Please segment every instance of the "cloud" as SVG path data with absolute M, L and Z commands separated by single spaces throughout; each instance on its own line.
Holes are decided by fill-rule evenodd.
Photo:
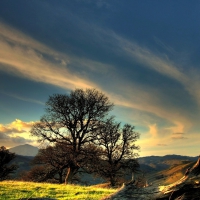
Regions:
M 164 132 L 170 134 L 174 132 L 183 132 L 188 130 L 195 123 L 194 119 L 189 118 L 187 114 L 183 114 L 184 111 L 177 107 L 174 113 L 174 108 L 166 107 L 160 100 L 160 96 L 159 92 L 148 87 L 143 89 L 137 85 L 135 87 L 131 87 L 125 80 L 122 86 L 116 84 L 118 95 L 113 93 L 109 93 L 108 95 L 113 102 L 118 106 L 122 106 L 128 108 L 132 110 L 132 114 L 130 114 L 129 119 L 134 118 L 135 112 L 140 111 L 137 117 L 140 125 L 147 126 L 150 131 L 152 135 L 155 135 Z M 162 121 L 165 120 L 165 129 L 159 131 L 157 125 L 153 125 L 155 121 Z
M 16 137 L 12 137 L 10 138 L 11 142 L 15 143 L 16 145 L 19 144 L 24 144 L 33 142 L 33 140 L 22 138 L 24 137 L 17 136 Z
M 1 93 L 14 98 L 27 102 L 35 103 L 36 104 L 45 105 L 45 103 L 35 99 L 32 99 L 24 97 L 14 94 L 12 94 L 5 92 L 0 91 L 0 93 Z
M 9 139 L 9 136 L 8 136 L 3 132 L 0 131 L 0 140 L 4 140 Z
M 178 136 L 182 135 L 181 136 L 185 133 L 179 132 L 175 132 L 177 133 L 172 133 L 172 135 Z
M 33 121 L 29 122 L 24 122 L 21 120 L 20 119 L 16 119 L 16 120 L 9 124 L 11 125 L 8 126 L 15 127 L 20 131 L 24 130 L 25 129 L 30 129 L 34 123 Z
M 86 74 L 79 74 L 74 71 L 70 70 L 70 65 L 74 66 L 79 66 L 91 68 L 90 66 L 97 65 L 98 68 L 101 67 L 105 69 L 108 67 L 100 63 L 81 58 L 73 57 L 74 56 L 69 57 L 68 55 L 57 52 L 20 32 L 0 22 L 1 29 L 0 32 L 0 63 L 3 65 L 0 65 L 0 70 L 33 80 L 38 82 L 42 82 L 58 86 L 66 89 L 83 88 L 87 88 L 96 87 L 95 83 L 89 81 L 85 75 Z
M 121 53 L 124 54 L 128 55 L 130 60 L 137 61 L 137 62 L 142 64 L 142 66 L 150 69 L 155 71 L 180 83 L 181 83 L 188 92 L 188 93 L 194 97 L 196 101 L 199 105 L 200 107 L 200 93 L 199 89 L 200 79 L 200 72 L 198 68 L 195 68 L 188 63 L 190 65 L 189 69 L 188 66 L 180 67 L 180 63 L 174 62 L 168 59 L 168 58 L 165 54 L 161 54 L 157 52 L 153 52 L 153 51 L 146 47 L 143 47 L 139 45 L 135 42 L 134 41 L 130 41 L 120 36 L 113 32 L 109 32 L 108 34 L 112 35 L 115 41 L 113 42 L 113 46 L 119 46 L 114 49 L 120 49 Z M 173 51 L 171 47 L 167 47 L 170 52 L 172 53 Z M 175 54 L 177 55 L 177 51 Z
M 175 132 L 177 133 L 172 133 L 171 139 L 176 140 L 183 139 L 187 139 L 189 138 L 182 136 L 185 134 L 181 132 Z
M 0 146 L 4 146 L 9 147 L 27 143 L 31 144 L 35 144 L 36 142 L 35 138 L 31 137 L 30 139 L 30 135 L 29 132 L 34 122 L 25 122 L 19 119 L 17 119 L 12 122 L 8 124 L 0 124 Z
M 189 139 L 187 137 L 179 136 L 173 136 L 170 138 L 174 140 L 185 139 Z
M 153 87 L 151 84 L 147 85 L 143 85 L 138 82 L 134 81 L 134 78 L 130 81 L 123 79 L 120 73 L 122 73 L 119 69 L 114 72 L 115 79 L 113 79 L 112 84 L 106 86 L 107 93 L 110 98 L 117 106 L 121 106 L 129 108 L 133 110 L 137 110 L 148 113 L 166 120 L 169 123 L 174 124 L 169 126 L 171 132 L 180 131 L 186 131 L 195 124 L 198 124 L 196 114 L 191 115 L 191 110 L 187 109 L 183 109 L 179 104 L 176 105 L 172 103 L 170 95 L 166 96 L 164 92 L 158 88 Z M 151 50 L 144 46 L 142 46 L 133 41 L 128 40 L 124 38 L 112 31 L 108 30 L 103 30 L 95 26 L 95 32 L 94 36 L 98 38 L 98 41 L 102 43 L 111 52 L 115 55 L 122 58 L 126 58 L 134 66 L 135 62 L 141 63 L 136 67 L 147 68 L 162 75 L 168 78 L 172 79 L 183 85 L 178 88 L 182 91 L 185 89 L 188 93 L 187 99 L 191 98 L 194 104 L 193 100 L 200 101 L 200 93 L 197 87 L 199 82 L 196 77 L 196 81 L 193 81 L 193 76 L 184 69 L 180 67 L 180 63 L 174 62 L 168 59 L 166 55 Z M 192 90 L 194 82 L 196 82 L 196 88 Z M 168 48 L 173 54 L 173 52 L 168 46 Z M 177 101 L 177 97 L 174 97 L 175 101 Z M 169 101 L 168 105 L 164 104 Z M 195 96 L 195 99 L 190 96 Z M 184 88 L 180 88 L 183 86 Z
M 156 137 L 158 132 L 157 128 L 157 124 L 153 124 L 148 126 L 149 128 L 149 133 L 153 136 L 151 137 Z
M 163 146 L 164 147 L 169 145 L 165 144 L 157 144 L 157 146 L 161 146 L 162 147 Z
M 148 115 L 150 114 L 154 117 L 159 117 L 174 125 L 167 127 L 169 132 L 187 131 L 188 128 L 195 122 L 177 108 L 177 112 L 174 112 L 174 108 L 167 107 L 163 104 L 161 91 L 151 87 L 150 85 L 145 87 L 133 81 L 130 82 L 121 77 L 121 74 L 117 74 L 118 72 L 113 65 L 85 58 L 80 58 L 73 55 L 69 55 L 56 51 L 15 29 L 0 22 L 1 29 L 0 32 L 0 43 L 1 47 L 0 52 L 0 69 L 9 73 L 35 81 L 51 84 L 65 89 L 84 88 L 94 87 L 98 89 L 106 88 L 103 90 L 117 106 L 122 106 L 128 108 L 133 111 L 137 110 Z M 140 62 L 146 67 L 175 80 L 187 87 L 190 81 L 190 78 L 188 74 L 183 73 L 173 62 L 168 60 L 164 55 L 157 54 L 145 47 L 140 46 L 134 42 L 121 37 L 113 32 L 106 30 L 102 30 L 95 26 L 89 29 L 89 30 L 98 41 L 98 44 L 101 44 L 101 39 L 103 45 L 116 55 L 122 56 L 126 55 L 130 60 Z M 109 85 L 103 86 L 104 83 L 99 83 L 94 80 L 92 82 L 92 75 L 98 76 L 107 74 L 109 73 L 113 75 Z M 151 135 L 158 136 L 158 131 L 156 126 L 144 124 L 150 129 Z M 14 98 L 18 98 L 24 101 L 30 101 L 36 103 L 43 103 L 35 100 L 25 98 L 17 95 L 13 95 Z
M 175 134 L 174 133 L 178 134 L 176 133 L 183 133 L 185 128 L 185 124 L 180 122 L 181 121 L 174 121 L 174 126 L 172 126 L 165 129 L 169 130 L 171 133 Z
M 130 84 L 124 80 L 119 81 L 116 75 L 113 66 L 96 61 L 84 58 L 79 58 L 75 56 L 65 54 L 55 51 L 20 32 L 0 22 L 1 27 L 0 34 L 0 43 L 1 47 L 0 52 L 0 62 L 7 65 L 0 65 L 0 70 L 1 70 L 36 81 L 42 82 L 58 86 L 66 89 L 83 88 L 88 88 L 93 87 L 102 89 L 100 85 L 89 80 L 89 73 L 97 73 L 100 77 L 99 73 L 105 74 L 111 71 L 116 77 L 116 79 L 112 81 L 114 86 L 118 82 L 122 83 L 121 87 L 122 92 L 125 88 L 129 88 L 122 93 L 122 96 L 126 95 L 130 93 L 134 95 L 134 103 L 132 100 L 132 95 L 129 95 L 130 102 L 125 98 L 118 97 L 122 99 L 122 100 L 115 98 L 113 99 L 115 103 L 123 106 L 127 106 L 153 113 L 168 119 L 170 119 L 169 112 L 163 109 L 162 105 L 159 107 L 158 103 L 159 95 L 154 95 L 156 91 L 149 88 L 145 89 L 137 86 L 139 88 L 133 87 L 126 87 Z M 121 49 L 124 54 L 128 54 L 132 58 L 132 53 L 134 53 L 134 59 L 144 62 L 149 66 L 153 67 L 157 66 L 157 70 L 162 72 L 171 76 L 182 77 L 179 79 L 185 79 L 184 75 L 176 69 L 169 66 L 165 63 L 163 65 L 163 60 L 148 50 L 126 40 L 113 33 L 100 30 L 95 28 L 95 32 L 94 37 L 99 38 L 98 31 L 104 36 L 109 34 L 109 37 L 115 38 L 111 40 L 112 44 L 110 48 L 117 45 L 117 49 Z M 36 103 L 41 103 L 34 100 L 28 99 L 14 95 L 17 98 L 27 101 L 33 101 Z M 115 88 L 115 95 L 118 95 L 121 91 L 118 93 Z M 112 92 L 108 91 L 109 95 Z M 89 70 L 89 72 L 85 72 Z M 158 98 L 154 97 L 158 96 Z
M 15 137 L 19 135 L 27 135 L 27 132 L 30 130 L 34 123 L 33 121 L 29 122 L 24 122 L 21 120 L 17 119 L 15 120 L 9 124 L 0 124 L 0 133 L 3 134 L 9 135 L 9 137 Z
M 184 73 L 180 71 L 180 69 L 175 66 L 174 63 L 167 59 L 166 56 L 160 55 L 155 53 L 146 47 L 143 47 L 139 45 L 135 42 L 127 40 L 128 39 L 123 38 L 118 35 L 114 33 L 112 33 L 113 36 L 117 42 L 118 46 L 122 47 L 121 48 L 121 51 L 128 54 L 130 58 L 134 59 L 134 61 L 136 60 L 141 63 L 146 67 L 154 70 L 158 72 L 159 73 L 172 78 L 182 83 L 183 83 L 187 82 L 188 78 Z
M 8 127 L 1 124 L 0 125 L 0 133 L 4 133 L 8 134 L 15 133 L 20 133 L 25 132 L 23 130 L 16 128 L 8 126 Z

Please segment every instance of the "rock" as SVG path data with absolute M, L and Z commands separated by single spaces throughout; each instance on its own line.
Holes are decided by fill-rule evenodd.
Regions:
M 160 192 L 158 187 L 151 186 L 143 188 L 138 188 L 134 185 L 127 185 L 129 186 L 125 186 L 116 193 L 108 197 L 104 198 L 104 200 L 138 200 L 151 200 L 153 197 L 154 199 L 160 195 Z

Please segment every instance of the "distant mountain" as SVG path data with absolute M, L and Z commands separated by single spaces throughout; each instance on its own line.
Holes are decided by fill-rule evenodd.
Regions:
M 9 151 L 18 155 L 27 156 L 36 156 L 36 153 L 37 155 L 39 149 L 38 148 L 28 144 L 24 144 L 26 145 L 20 145 L 9 149 Z

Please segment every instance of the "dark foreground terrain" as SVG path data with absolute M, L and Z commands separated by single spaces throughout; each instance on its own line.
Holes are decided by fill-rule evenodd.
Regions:
M 162 186 L 154 184 L 146 187 L 140 188 L 139 189 L 136 185 L 136 180 L 133 181 L 128 184 L 123 186 L 118 192 L 104 199 L 105 200 L 159 200 L 200 200 L 200 157 L 195 164 L 187 169 L 183 177 L 171 184 Z

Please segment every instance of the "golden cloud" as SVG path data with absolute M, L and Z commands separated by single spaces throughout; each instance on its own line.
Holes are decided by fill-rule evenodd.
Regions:
M 36 138 L 30 136 L 29 132 L 32 126 L 35 122 L 31 121 L 29 122 L 25 122 L 19 119 L 17 119 L 12 122 L 8 124 L 0 124 L 0 146 L 3 146 L 1 145 L 8 147 L 15 146 L 19 144 L 23 144 L 27 143 L 36 144 Z

